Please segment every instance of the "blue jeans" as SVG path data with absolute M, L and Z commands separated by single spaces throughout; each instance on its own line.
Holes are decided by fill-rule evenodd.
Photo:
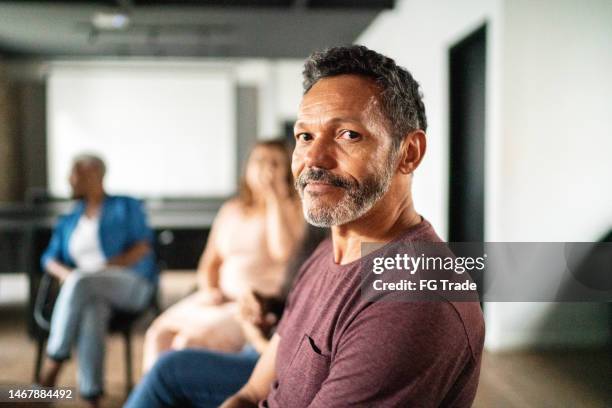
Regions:
M 121 310 L 135 313 L 144 310 L 149 303 L 154 290 L 153 285 L 144 279 L 127 269 L 114 268 L 94 273 L 84 273 L 76 270 L 69 275 L 62 285 L 53 311 L 47 349 L 48 356 L 57 361 L 63 361 L 70 357 L 72 347 L 76 344 L 78 351 L 78 363 L 79 393 L 86 398 L 95 398 L 103 393 L 103 368 L 105 353 L 105 339 L 112 310 Z
M 238 391 L 247 381 L 259 357 L 258 353 L 248 345 L 241 353 L 231 353 L 215 352 L 202 349 L 189 349 L 177 351 L 171 351 L 163 354 L 131 394 L 124 407 L 127 408 L 185 407 L 212 408 L 217 407 L 230 396 Z

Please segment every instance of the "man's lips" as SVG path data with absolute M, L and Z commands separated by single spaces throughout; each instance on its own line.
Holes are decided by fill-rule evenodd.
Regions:
M 305 188 L 305 191 L 317 193 L 326 193 L 334 191 L 342 187 L 335 186 L 329 183 L 322 182 L 318 181 L 310 181 L 312 182 L 308 182 Z

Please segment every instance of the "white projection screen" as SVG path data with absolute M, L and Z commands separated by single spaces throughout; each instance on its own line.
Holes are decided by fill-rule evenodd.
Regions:
M 202 67 L 197 64 L 127 63 L 55 63 L 50 67 L 47 93 L 48 141 L 48 172 L 50 193 L 54 196 L 64 197 L 69 195 L 68 175 L 73 157 L 82 152 L 94 152 L 106 161 L 108 169 L 104 185 L 110 194 L 128 194 L 140 197 L 160 198 L 225 196 L 235 191 L 236 185 L 235 87 L 231 71 L 218 68 Z

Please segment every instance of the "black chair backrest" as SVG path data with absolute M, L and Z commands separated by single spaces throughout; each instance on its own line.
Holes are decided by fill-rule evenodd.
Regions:
M 35 301 L 33 314 L 34 320 L 38 327 L 38 328 L 48 332 L 50 328 L 50 323 L 53 310 L 56 299 L 59 292 L 59 281 L 48 274 L 46 272 L 40 280 L 38 290 Z

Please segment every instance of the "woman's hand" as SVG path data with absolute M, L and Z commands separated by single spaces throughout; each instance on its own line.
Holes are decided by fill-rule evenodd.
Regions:
M 260 183 L 263 195 L 266 199 L 275 198 L 273 199 L 283 198 L 288 195 L 286 179 L 284 179 L 285 175 L 282 168 L 269 163 L 264 165 L 263 164 L 260 174 Z
M 267 331 L 273 327 L 277 322 L 277 318 L 275 314 L 269 311 L 265 310 L 265 306 L 262 298 L 252 291 L 248 291 L 238 300 L 239 308 L 239 315 L 241 319 L 253 325 L 257 326 L 261 330 Z
M 67 266 L 55 260 L 51 260 L 46 264 L 46 268 L 49 273 L 56 278 L 62 283 L 63 283 L 68 276 L 74 271 Z
M 262 299 L 253 292 L 249 291 L 238 300 L 239 310 L 237 318 L 241 325 L 246 339 L 255 347 L 258 352 L 262 353 L 268 345 L 268 339 L 274 326 L 277 322 L 277 317 L 272 313 L 266 311 Z

